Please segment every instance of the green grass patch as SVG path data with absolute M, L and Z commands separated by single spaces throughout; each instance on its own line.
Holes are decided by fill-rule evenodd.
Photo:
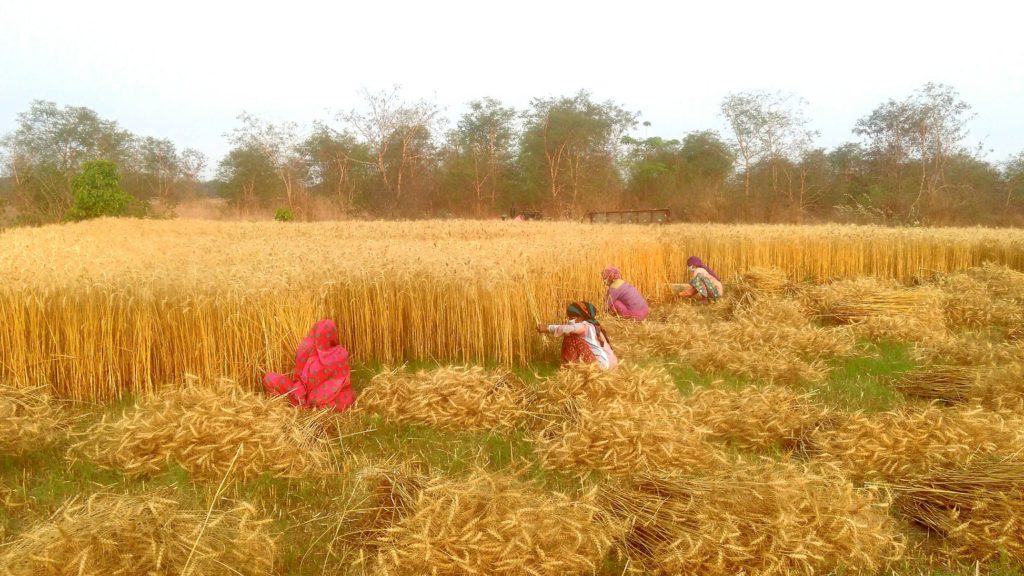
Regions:
M 882 342 L 865 344 L 867 354 L 851 358 L 832 361 L 829 379 L 824 384 L 815 387 L 819 399 L 838 408 L 849 410 L 863 410 L 869 412 L 875 412 L 893 409 L 904 402 L 904 397 L 889 385 L 896 378 L 917 366 L 910 355 L 911 345 L 900 343 Z

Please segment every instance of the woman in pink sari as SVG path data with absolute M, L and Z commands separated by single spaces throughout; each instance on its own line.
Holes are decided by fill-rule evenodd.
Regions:
M 293 378 L 276 372 L 264 375 L 264 386 L 268 393 L 275 395 L 286 395 L 293 405 L 306 407 L 331 409 L 343 411 L 356 400 L 351 384 L 348 351 L 339 345 L 337 328 L 332 320 L 319 320 L 298 347 Z

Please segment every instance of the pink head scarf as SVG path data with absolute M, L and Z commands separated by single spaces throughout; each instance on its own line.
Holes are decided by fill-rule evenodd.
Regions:
M 621 279 L 621 274 L 619 268 L 612 266 L 610 266 L 605 268 L 602 272 L 601 276 L 603 280 L 611 282 Z

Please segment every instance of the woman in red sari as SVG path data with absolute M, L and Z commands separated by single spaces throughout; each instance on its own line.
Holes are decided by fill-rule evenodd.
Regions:
M 286 395 L 293 405 L 306 407 L 331 409 L 343 411 L 355 401 L 355 397 L 350 378 L 351 371 L 348 360 L 349 355 L 347 350 L 339 345 L 337 328 L 332 320 L 319 320 L 298 347 L 293 378 L 276 372 L 264 375 L 264 386 L 268 393 L 275 395 Z

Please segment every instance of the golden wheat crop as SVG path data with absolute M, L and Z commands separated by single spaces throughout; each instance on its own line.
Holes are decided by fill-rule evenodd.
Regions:
M 727 279 L 752 267 L 776 267 L 790 280 L 823 280 L 869 275 L 906 281 L 936 272 L 963 270 L 990 260 L 1017 269 L 1024 269 L 1024 233 L 1004 230 L 936 230 L 830 226 L 763 226 L 673 225 L 660 227 L 602 226 L 566 223 L 436 222 L 357 222 L 302 224 L 103 220 L 84 223 L 12 230 L 0 234 L 0 378 L 18 385 L 46 385 L 58 396 L 98 398 L 152 389 L 158 383 L 180 380 L 185 373 L 247 381 L 289 364 L 296 344 L 318 317 L 333 317 L 354 357 L 396 364 L 414 358 L 524 365 L 543 351 L 530 329 L 534 323 L 558 319 L 567 301 L 581 298 L 601 302 L 600 269 L 609 264 L 620 266 L 625 277 L 655 302 L 668 296 L 666 283 L 685 279 L 685 257 L 697 253 Z

